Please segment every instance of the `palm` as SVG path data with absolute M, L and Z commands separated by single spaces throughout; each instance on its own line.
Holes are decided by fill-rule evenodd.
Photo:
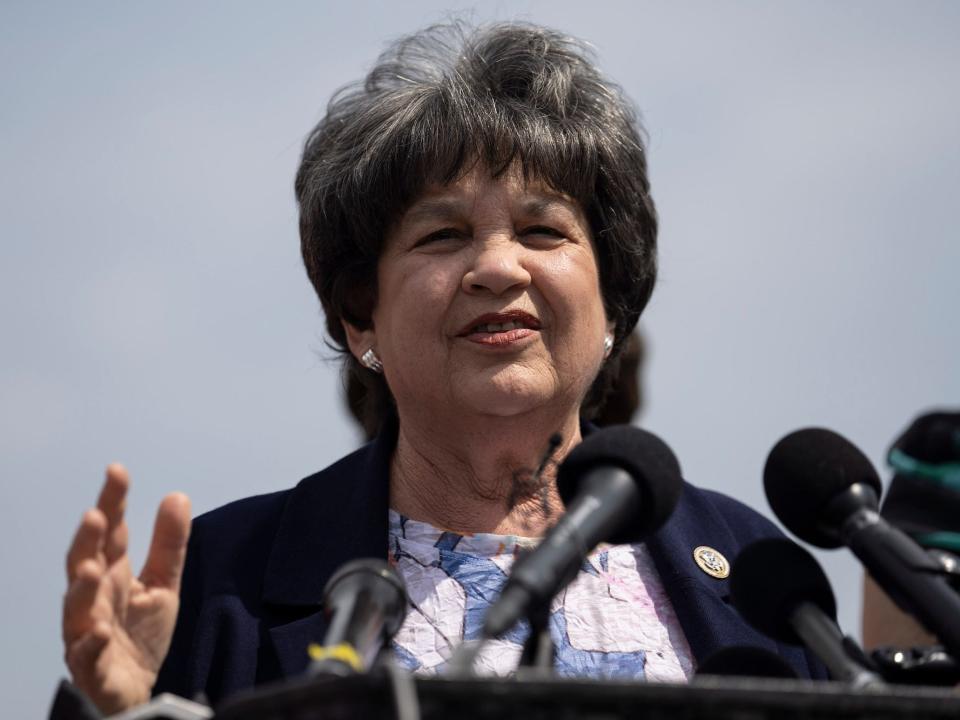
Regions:
M 117 601 L 111 612 L 112 636 L 101 656 L 111 692 L 118 693 L 122 687 L 152 687 L 169 643 L 176 617 L 178 602 L 177 594 L 165 588 L 150 588 L 139 580 L 130 578 L 129 562 L 124 561 L 111 570 L 107 577 L 105 593 Z M 125 584 L 129 585 L 127 592 L 123 590 Z
M 133 577 L 127 552 L 127 528 L 122 516 L 127 483 L 125 471 L 111 468 L 97 508 L 86 514 L 68 555 L 68 573 L 70 584 L 64 606 L 64 634 L 67 661 L 75 682 L 103 711 L 116 712 L 147 700 L 169 646 L 177 614 L 179 582 L 189 525 L 189 503 L 183 495 L 170 495 L 161 504 L 147 561 L 139 579 Z

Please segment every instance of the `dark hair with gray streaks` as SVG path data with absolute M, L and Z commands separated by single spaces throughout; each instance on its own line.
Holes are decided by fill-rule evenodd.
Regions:
M 326 115 L 308 136 L 294 186 L 300 209 L 301 248 L 306 270 L 326 313 L 327 330 L 335 348 L 347 353 L 347 370 L 360 378 L 368 391 L 363 421 L 369 430 L 378 425 L 393 402 L 382 377 L 362 368 L 348 351 L 341 319 L 366 329 L 377 300 L 377 265 L 387 230 L 427 186 L 452 182 L 479 163 L 496 176 L 518 162 L 526 178 L 535 178 L 576 199 L 585 210 L 596 245 L 603 298 L 608 317 L 615 322 L 615 349 L 583 404 L 586 418 L 598 409 L 616 369 L 617 354 L 650 297 L 656 276 L 656 212 L 650 195 L 643 140 L 636 113 L 621 89 L 598 73 L 591 50 L 575 39 L 532 24 L 499 24 L 475 29 L 456 23 L 431 27 L 391 44 L 364 81 L 340 89 L 330 101 Z

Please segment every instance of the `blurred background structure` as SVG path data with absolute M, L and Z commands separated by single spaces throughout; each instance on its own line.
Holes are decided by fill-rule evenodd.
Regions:
M 921 409 L 960 402 L 960 246 L 956 202 L 960 185 L 960 5 L 945 1 L 646 2 L 384 3 L 123 3 L 5 2 L 0 6 L 0 479 L 3 645 L 0 682 L 8 717 L 35 717 L 45 712 L 62 668 L 59 620 L 64 550 L 83 509 L 93 502 L 107 461 L 122 460 L 135 478 L 129 511 L 134 556 L 142 558 L 157 501 L 170 489 L 187 490 L 198 513 L 239 497 L 287 487 L 352 449 L 362 438 L 346 412 L 338 371 L 324 342 L 317 302 L 301 268 L 292 182 L 302 140 L 337 87 L 362 75 L 387 40 L 453 14 L 477 20 L 529 19 L 591 40 L 604 70 L 622 83 L 641 110 L 650 138 L 651 177 L 661 217 L 661 280 L 643 320 L 645 359 L 642 423 L 672 444 L 690 481 L 725 491 L 768 513 L 760 478 L 767 451 L 787 431 L 813 424 L 845 433 L 879 465 L 890 442 Z M 842 626 L 858 635 L 860 572 L 853 559 L 839 552 L 820 555 L 838 593 Z

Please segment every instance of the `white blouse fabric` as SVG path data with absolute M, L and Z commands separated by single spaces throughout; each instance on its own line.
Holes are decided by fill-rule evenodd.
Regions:
M 686 682 L 694 672 L 694 661 L 682 629 L 645 545 L 600 545 L 583 564 L 575 579 L 551 602 L 549 629 L 556 649 L 555 669 L 558 676 L 631 679 L 665 682 Z M 500 594 L 517 553 L 535 546 L 539 540 L 494 534 L 460 535 L 403 517 L 391 509 L 389 517 L 390 558 L 406 584 L 409 601 L 408 614 L 393 641 L 394 656 L 402 667 L 423 675 L 442 674 L 456 647 L 465 639 L 477 639 L 487 609 Z M 515 672 L 530 627 L 524 620 L 499 639 L 485 644 L 476 661 L 475 669 L 482 675 L 508 675 Z

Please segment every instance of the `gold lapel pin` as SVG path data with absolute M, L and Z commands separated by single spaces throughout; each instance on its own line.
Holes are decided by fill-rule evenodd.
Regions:
M 708 546 L 698 546 L 693 551 L 693 556 L 695 561 L 700 569 L 707 574 L 715 578 L 722 579 L 727 578 L 730 573 L 730 565 L 726 558 L 717 550 Z

